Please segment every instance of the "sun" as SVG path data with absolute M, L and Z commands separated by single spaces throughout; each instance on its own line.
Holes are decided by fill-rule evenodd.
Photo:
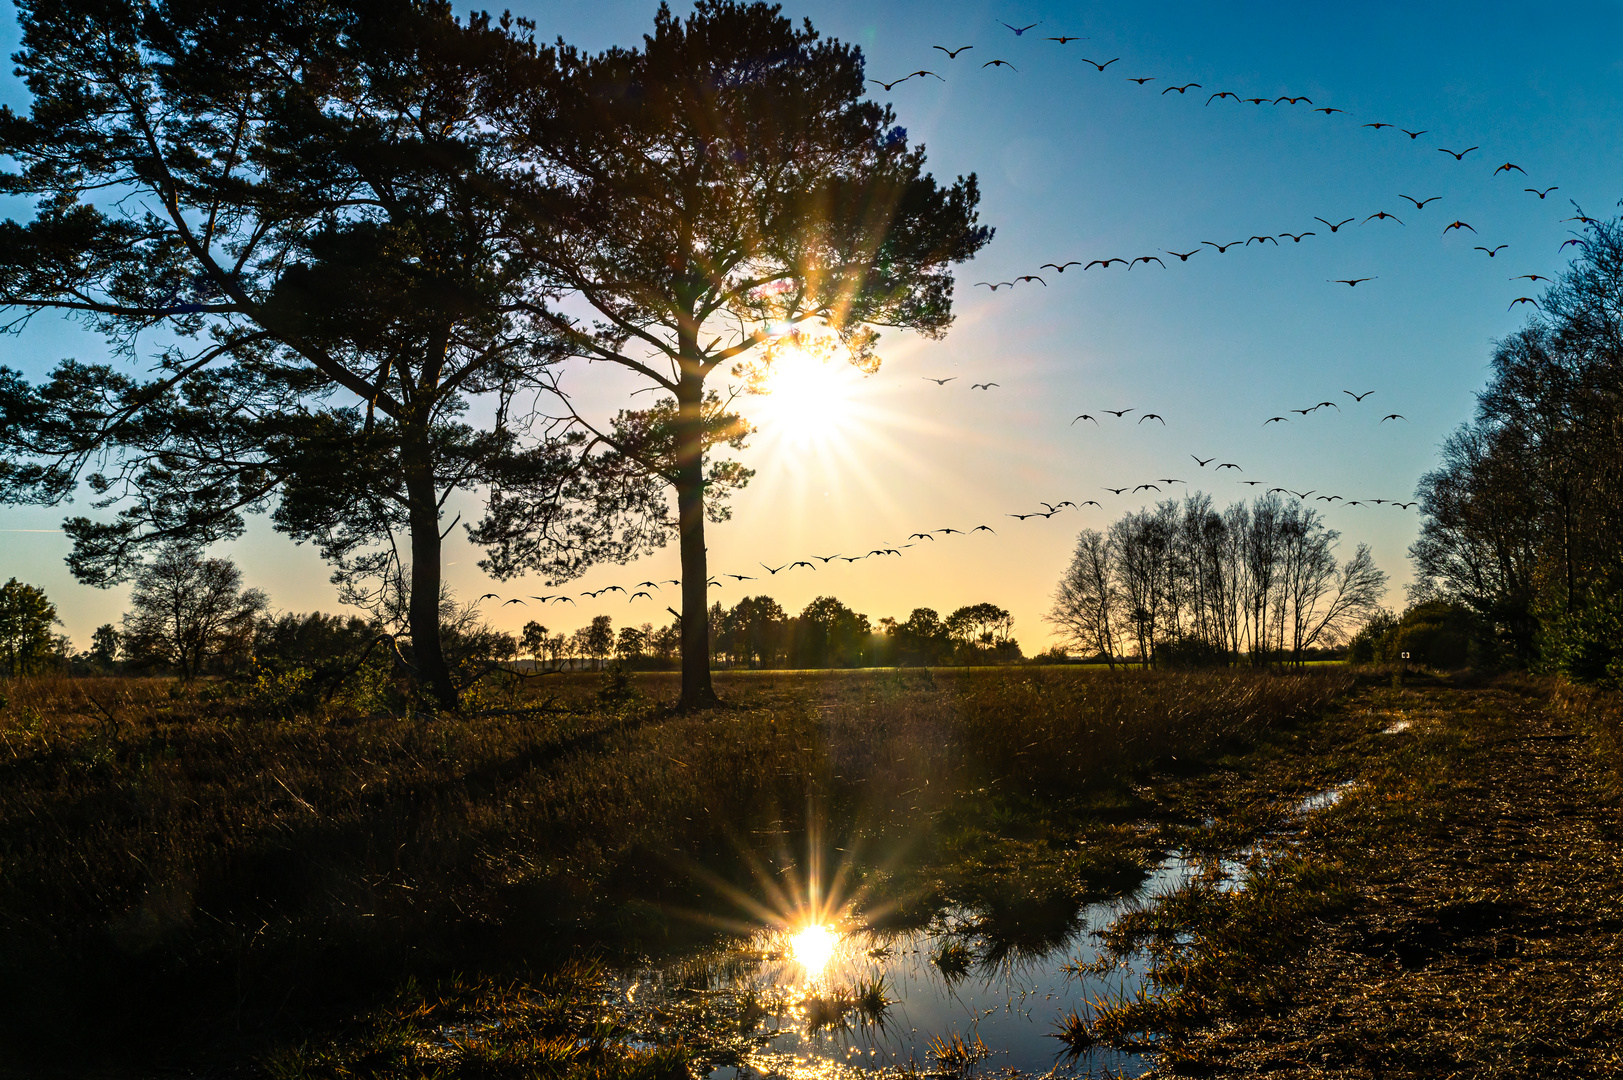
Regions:
M 789 942 L 791 955 L 806 971 L 808 978 L 815 979 L 820 976 L 831 958 L 839 939 L 838 933 L 827 926 L 815 924 L 804 928 L 790 937 Z
M 750 418 L 765 435 L 802 445 L 834 439 L 855 420 L 855 397 L 862 375 L 841 358 L 839 350 L 818 347 L 818 343 L 808 340 L 804 346 L 796 340 L 776 343 L 755 399 L 747 408 Z

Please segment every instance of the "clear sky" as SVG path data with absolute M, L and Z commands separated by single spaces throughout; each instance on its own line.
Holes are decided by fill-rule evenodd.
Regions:
M 759 473 L 709 539 L 712 572 L 760 576 L 713 591 L 725 603 L 766 591 L 793 613 L 818 595 L 833 595 L 872 618 L 991 601 L 1011 610 L 1028 653 L 1048 644 L 1048 600 L 1081 528 L 1101 528 L 1156 493 L 1112 495 L 1102 489 L 1179 477 L 1225 504 L 1250 494 L 1242 478 L 1355 498 L 1408 499 L 1443 437 L 1469 415 L 1493 342 L 1523 321 L 1509 303 L 1543 287 L 1512 276 L 1558 272 L 1574 199 L 1592 216 L 1611 216 L 1623 191 L 1623 5 L 1591 4 L 1378 4 L 817 2 L 787 3 L 785 12 L 864 49 L 872 76 L 889 80 L 923 67 L 939 74 L 872 91 L 893 106 L 939 178 L 978 172 L 995 241 L 959 274 L 956 327 L 939 343 L 886 334 L 879 374 L 838 384 L 840 423 L 808 429 L 787 400 L 746 402 L 763 427 L 744 457 Z M 63 566 L 62 509 L 0 509 L 0 573 L 46 587 L 80 648 L 98 623 L 117 620 L 126 594 L 74 585 Z M 316 554 L 272 533 L 262 520 L 227 551 L 280 610 L 336 609 L 335 593 Z M 516 4 L 542 31 L 588 49 L 638 42 L 653 20 L 654 3 L 566 0 Z M 1401 605 L 1415 512 L 1317 503 L 1349 549 L 1369 542 Z M 531 616 L 565 632 L 604 612 L 620 623 L 668 622 L 674 589 L 657 601 L 495 608 L 491 620 L 513 632 Z M 96 357 L 100 342 L 72 325 L 39 326 L 1 345 L 3 362 L 38 376 L 62 356 Z M 757 565 L 899 544 L 911 531 L 984 524 L 998 531 L 918 543 L 903 556 L 768 575 Z M 458 538 L 447 546 L 448 577 L 461 595 L 549 593 L 539 580 L 492 586 L 476 569 L 477 551 Z M 573 590 L 676 576 L 675 548 L 636 565 L 594 569 Z M 628 387 L 602 368 L 580 368 L 567 381 L 591 409 L 618 408 Z M 1052 272 L 1040 263 L 1151 254 L 1170 264 Z M 1104 505 L 1021 522 L 1004 515 L 1087 498 Z M 1250 97 L 1308 96 L 1312 105 L 1205 102 L 1219 90 Z M 1202 244 L 1306 231 L 1317 235 L 1218 251 Z M 995 291 L 971 284 L 1030 273 L 1047 279 Z M 8 75 L 0 99 L 21 107 L 26 95 Z M 1341 405 L 1303 417 L 1288 412 L 1324 400 Z M 828 391 L 819 372 L 796 393 Z M 1019 37 L 998 22 L 1040 25 Z M 974 47 L 950 59 L 932 45 Z M 1201 250 L 1184 264 L 1164 252 Z M 1375 393 L 1356 405 L 1342 390 Z M 1120 422 L 1100 411 L 1133 407 Z M 1442 232 L 1455 219 L 1477 230 Z

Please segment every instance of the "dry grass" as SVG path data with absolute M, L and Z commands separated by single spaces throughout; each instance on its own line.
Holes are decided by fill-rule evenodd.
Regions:
M 715 916 L 749 917 L 738 896 L 771 901 L 769 882 L 803 879 L 806 864 L 842 848 L 855 901 L 918 913 L 941 901 L 940 888 L 990 889 L 1017 864 L 1016 894 L 1039 872 L 1070 881 L 1138 863 L 1121 846 L 1067 847 L 1077 815 L 1131 801 L 1130 780 L 1159 762 L 1186 761 L 1315 711 L 1350 684 L 1344 674 L 1105 674 L 1051 671 L 742 673 L 717 678 L 730 709 L 698 717 L 669 711 L 675 682 L 659 675 L 619 684 L 590 675 L 543 680 L 486 699 L 502 715 L 394 718 L 345 711 L 290 717 L 284 705 L 151 679 L 41 680 L 8 686 L 0 736 L 0 1034 L 46 1047 L 132 1042 L 137 1056 L 265 1036 L 349 1013 L 413 973 L 554 963 L 582 947 L 656 951 L 714 932 Z

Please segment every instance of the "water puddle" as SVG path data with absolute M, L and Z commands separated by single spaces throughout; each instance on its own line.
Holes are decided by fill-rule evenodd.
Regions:
M 1395 722 L 1383 729 L 1382 734 L 1391 735 L 1398 734 L 1409 730 L 1412 726 L 1412 721 L 1408 719 L 1402 719 Z
M 1315 793 L 1301 800 L 1293 807 L 1291 815 L 1298 818 L 1334 806 L 1350 791 L 1358 786 L 1355 781 L 1346 781 Z

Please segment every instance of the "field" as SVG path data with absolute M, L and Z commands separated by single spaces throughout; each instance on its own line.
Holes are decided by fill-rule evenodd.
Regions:
M 294 714 L 273 700 L 151 679 L 11 683 L 0 723 L 0 957 L 5 997 L 1 1034 L 16 1075 L 152 1075 L 150 1070 L 294 1077 L 675 1076 L 749 1016 L 706 1014 L 654 1045 L 633 1047 L 599 1005 L 602 960 L 683 954 L 729 932 L 828 913 L 873 926 L 916 927 L 947 907 L 1005 920 L 1012 938 L 1047 934 L 1045 911 L 1131 891 L 1163 852 L 1256 853 L 1238 893 L 1200 880 L 1119 923 L 1110 944 L 1154 959 L 1145 992 L 1076 1017 L 1080 1045 L 1158 1046 L 1165 1067 L 1288 1075 L 1433 1075 L 1450 1062 L 1483 1066 L 1510 1045 L 1591 1076 L 1623 1013 L 1615 980 L 1580 962 L 1617 930 L 1623 874 L 1617 859 L 1618 703 L 1607 695 L 1524 682 L 1473 686 L 1324 667 L 1299 674 L 1114 672 L 1057 668 L 721 674 L 727 710 L 693 717 L 670 710 L 671 678 L 584 674 L 534 681 L 489 696 L 484 717 Z M 424 1032 L 472 1024 L 505 1034 L 423 1058 Z M 1350 781 L 1345 799 L 1308 822 L 1290 816 L 1302 795 Z M 1524 1017 L 1484 990 L 1537 996 L 1540 1009 Z M 1310 1046 L 1319 1072 L 1302 1072 L 1282 1046 Z

